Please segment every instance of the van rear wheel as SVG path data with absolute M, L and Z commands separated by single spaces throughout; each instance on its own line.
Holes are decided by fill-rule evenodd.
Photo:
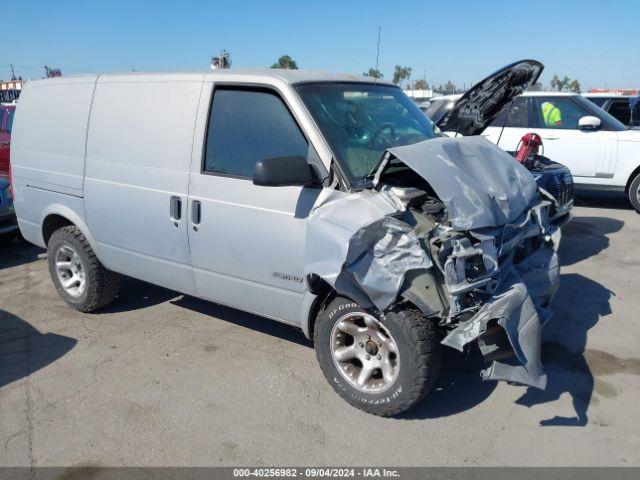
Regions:
M 396 415 L 416 405 L 433 387 L 439 375 L 441 356 L 439 337 L 436 324 L 426 318 L 417 310 L 407 305 L 401 306 L 381 316 L 370 313 L 351 300 L 338 296 L 319 314 L 314 331 L 314 342 L 318 361 L 326 378 L 339 395 L 349 403 L 369 413 L 382 416 Z
M 83 312 L 92 312 L 111 303 L 117 295 L 119 284 L 119 275 L 105 268 L 98 259 L 86 238 L 76 226 L 66 226 L 55 231 L 50 238 L 48 245 L 48 262 L 50 274 L 55 287 L 67 305 L 76 310 Z

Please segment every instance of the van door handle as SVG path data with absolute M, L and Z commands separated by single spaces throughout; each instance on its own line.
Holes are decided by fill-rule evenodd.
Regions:
M 560 138 L 561 137 L 555 136 L 547 136 L 543 137 L 543 139 L 548 140 L 556 140 Z
M 194 231 L 197 231 L 197 225 L 199 225 L 201 220 L 201 203 L 200 201 L 194 200 L 191 205 L 191 219 L 193 226 Z
M 176 196 L 171 196 L 170 201 L 170 217 L 173 222 L 177 228 L 178 222 L 181 218 L 182 208 L 182 201 L 180 197 Z

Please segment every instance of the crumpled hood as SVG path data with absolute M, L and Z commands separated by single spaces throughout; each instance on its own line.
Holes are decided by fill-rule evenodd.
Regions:
M 401 161 L 427 181 L 445 205 L 453 228 L 460 231 L 504 225 L 514 220 L 538 198 L 537 187 L 535 180 L 528 170 L 517 162 L 508 154 L 483 137 L 442 137 L 404 146 L 391 148 L 387 150 L 391 155 Z M 383 162 L 380 167 L 383 171 L 388 163 Z

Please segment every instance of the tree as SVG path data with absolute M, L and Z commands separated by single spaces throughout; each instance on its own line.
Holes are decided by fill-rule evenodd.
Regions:
M 280 69 L 298 69 L 298 66 L 295 60 L 294 60 L 288 55 L 283 55 L 278 59 L 277 63 L 275 63 L 269 68 Z
M 557 75 L 554 75 L 550 83 L 551 83 L 551 87 L 556 89 L 557 91 L 561 91 L 566 89 L 569 85 L 571 81 L 565 74 L 564 79 L 560 79 Z
M 399 65 L 396 65 L 394 71 L 393 79 L 393 83 L 397 85 L 399 84 L 404 80 L 410 77 L 412 71 L 412 67 L 403 67 Z
M 427 79 L 419 79 L 414 82 L 414 89 L 419 90 L 425 90 L 429 89 L 429 85 L 426 80 Z
M 577 93 L 580 93 L 581 89 L 580 82 L 576 79 L 572 80 L 565 75 L 561 80 L 557 75 L 554 75 L 550 83 L 551 87 L 559 91 L 569 91 Z
M 573 79 L 575 80 L 572 80 L 568 87 L 570 91 L 576 93 L 580 93 L 581 91 L 581 87 L 579 82 L 577 79 Z
M 448 81 L 444 86 L 444 93 L 447 94 L 454 94 L 456 91 L 457 90 L 455 84 L 454 84 L 450 81 Z
M 370 77 L 378 79 L 383 78 L 383 74 L 378 70 L 374 68 L 369 68 L 368 72 L 363 73 L 363 76 L 368 77 Z

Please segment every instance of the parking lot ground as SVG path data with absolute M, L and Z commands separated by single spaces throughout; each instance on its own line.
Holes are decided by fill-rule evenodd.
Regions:
M 483 364 L 475 353 L 461 354 L 447 349 L 438 386 L 418 407 L 399 418 L 379 418 L 360 412 L 340 399 L 322 377 L 311 345 L 297 329 L 126 278 L 118 302 L 97 314 L 79 314 L 66 307 L 53 288 L 41 250 L 26 244 L 3 243 L 0 248 L 0 465 L 149 465 L 398 465 L 493 465 L 640 465 L 640 217 L 623 202 L 580 200 L 562 241 L 562 284 L 551 309 L 556 313 L 544 331 L 543 358 L 549 373 L 549 388 L 543 392 L 501 383 L 482 383 L 478 376 Z

